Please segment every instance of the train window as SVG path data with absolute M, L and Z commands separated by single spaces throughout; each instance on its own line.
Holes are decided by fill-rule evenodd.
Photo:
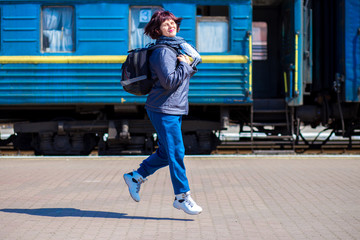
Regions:
M 268 27 L 266 22 L 253 22 L 252 25 L 253 39 L 252 48 L 253 52 L 252 59 L 255 60 L 267 60 L 268 51 L 267 46 L 267 37 Z
M 42 8 L 42 34 L 41 32 L 42 40 L 41 38 L 42 50 L 44 52 L 70 52 L 74 51 L 74 8 L 70 6 L 47 6 Z
M 221 53 L 229 51 L 229 23 L 228 19 L 229 17 L 229 11 L 228 6 L 197 6 L 197 29 L 196 27 L 197 35 L 197 47 L 199 52 L 206 53 Z
M 160 9 L 160 7 L 156 6 L 135 6 L 131 8 L 130 15 L 130 28 L 129 26 L 130 32 L 130 49 L 132 49 L 141 48 L 146 46 L 146 44 L 151 43 L 156 41 L 152 39 L 146 35 L 144 35 L 144 28 L 146 24 L 150 21 L 151 17 L 156 10 Z

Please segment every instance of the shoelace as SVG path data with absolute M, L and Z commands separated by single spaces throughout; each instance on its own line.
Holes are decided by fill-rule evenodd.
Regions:
M 135 181 L 137 181 L 136 192 L 137 193 L 139 193 L 141 184 L 145 182 L 147 179 L 139 178 L 139 179 Z
M 194 205 L 194 202 L 190 196 L 186 196 L 188 197 L 184 197 L 186 198 L 184 199 L 187 204 L 190 205 L 191 209 Z

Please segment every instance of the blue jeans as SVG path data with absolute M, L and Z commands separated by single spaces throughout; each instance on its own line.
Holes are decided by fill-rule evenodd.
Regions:
M 187 177 L 184 163 L 185 149 L 184 147 L 181 129 L 182 117 L 181 115 L 170 115 L 147 110 L 148 115 L 157 133 L 158 141 L 158 149 L 151 155 L 141 163 L 137 172 L 145 178 L 155 172 L 162 167 L 169 166 L 172 183 L 175 194 L 185 193 L 190 190 Z

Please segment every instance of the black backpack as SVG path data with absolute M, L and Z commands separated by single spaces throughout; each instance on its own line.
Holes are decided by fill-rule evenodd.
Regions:
M 151 73 L 149 65 L 149 58 L 153 50 L 157 48 L 162 48 L 166 47 L 174 51 L 177 56 L 177 51 L 171 47 L 166 45 L 150 45 L 149 47 L 141 48 L 130 50 L 128 55 L 125 61 L 122 65 L 122 69 L 121 84 L 126 92 L 139 96 L 148 94 L 151 90 L 155 82 L 151 77 Z

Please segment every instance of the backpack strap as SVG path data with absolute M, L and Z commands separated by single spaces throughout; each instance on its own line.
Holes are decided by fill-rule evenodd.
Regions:
M 131 84 L 135 82 L 147 79 L 147 76 L 145 75 L 140 76 L 135 78 L 133 78 L 126 80 L 124 80 L 120 82 L 122 86 L 126 86 Z
M 151 52 L 152 51 L 158 48 L 167 48 L 173 51 L 177 56 L 179 55 L 178 51 L 174 48 L 164 44 L 158 44 L 160 45 L 155 45 L 150 47 Z

